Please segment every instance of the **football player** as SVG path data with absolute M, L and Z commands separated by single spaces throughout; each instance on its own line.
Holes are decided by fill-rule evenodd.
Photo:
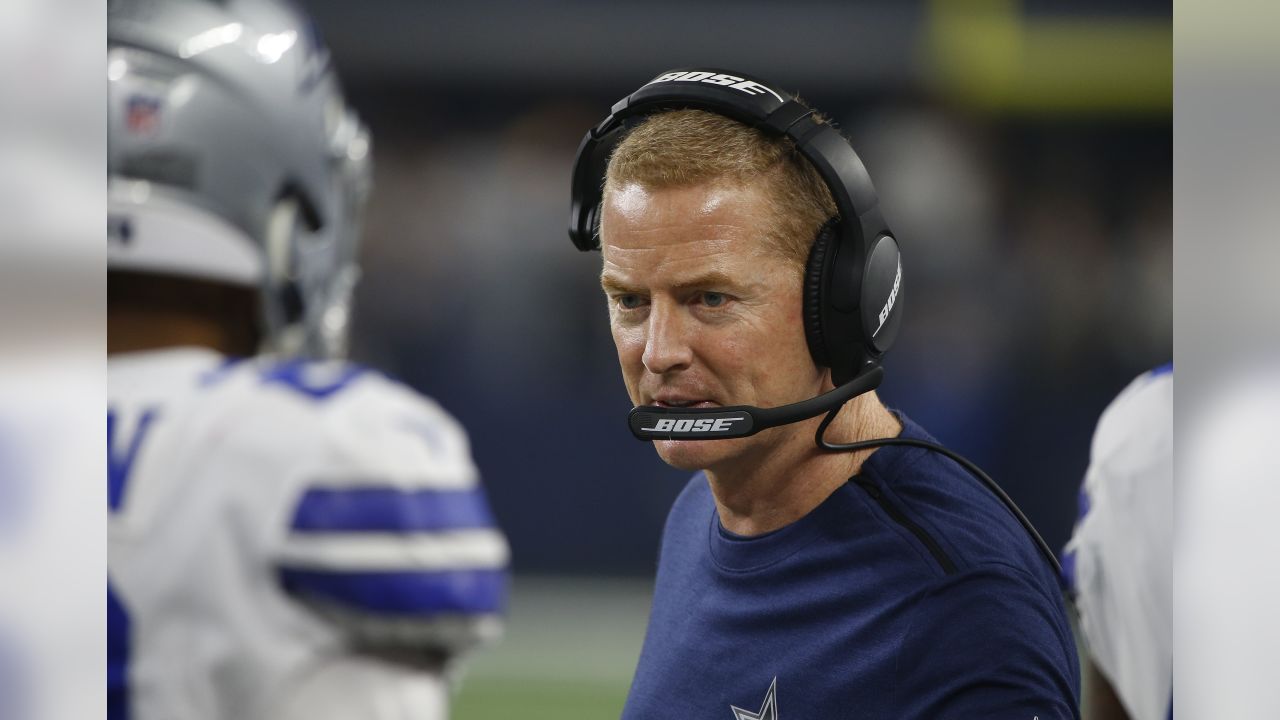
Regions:
M 1093 438 L 1090 462 L 1080 494 L 1079 519 L 1063 559 L 1065 579 L 1074 595 L 1087 648 L 1083 716 L 1087 720 L 1164 720 L 1172 716 L 1172 595 L 1173 491 L 1172 443 L 1173 373 L 1170 364 L 1139 376 L 1104 410 Z
M 342 362 L 362 206 L 370 185 L 369 135 L 342 98 L 327 52 L 313 26 L 290 5 L 272 0 L 121 0 L 110 3 L 108 19 L 109 143 L 108 463 L 109 507 L 109 717 L 113 720 L 443 718 L 447 713 L 448 682 L 466 651 L 500 633 L 507 583 L 508 547 L 489 510 L 462 427 L 435 403 L 370 369 Z

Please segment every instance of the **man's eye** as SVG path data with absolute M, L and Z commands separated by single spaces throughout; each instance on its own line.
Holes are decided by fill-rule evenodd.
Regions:
M 702 295 L 702 300 L 703 304 L 709 307 L 718 307 L 723 305 L 727 300 L 727 296 L 721 293 L 713 292 L 704 292 Z
M 638 294 L 625 294 L 617 296 L 617 302 L 620 307 L 624 309 L 636 309 L 642 306 L 643 300 Z

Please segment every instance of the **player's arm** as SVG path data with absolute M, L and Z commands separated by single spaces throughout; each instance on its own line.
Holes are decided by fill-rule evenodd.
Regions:
M 340 635 L 343 655 L 304 680 L 295 697 L 324 698 L 345 684 L 385 703 L 443 701 L 445 680 L 469 650 L 500 636 L 508 589 L 508 545 L 492 514 L 461 427 L 439 407 L 394 385 L 381 394 L 369 392 L 332 417 L 325 451 L 331 460 L 298 480 L 284 519 L 285 527 L 272 561 L 279 585 L 295 601 Z M 358 708 L 328 717 L 373 717 Z
M 1086 654 L 1083 663 L 1085 670 L 1082 704 L 1082 720 L 1131 720 L 1110 682 L 1097 666 L 1091 657 Z
M 302 496 L 292 516 L 289 536 L 276 561 L 280 584 L 293 598 L 345 632 L 353 649 L 404 664 L 440 668 L 478 644 L 499 636 L 507 591 L 508 543 L 495 525 L 482 488 L 408 488 L 389 486 L 328 487 L 310 487 Z
M 405 718 L 416 720 L 446 720 L 448 716 L 449 687 L 445 677 L 441 674 L 383 659 L 376 655 L 350 654 L 327 659 L 294 684 L 267 716 L 274 720 L 397 720 Z

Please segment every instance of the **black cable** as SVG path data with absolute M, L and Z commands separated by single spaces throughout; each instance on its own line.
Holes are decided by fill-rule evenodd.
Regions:
M 1054 570 L 1058 583 L 1062 584 L 1062 568 L 1056 556 L 1016 504 L 990 476 L 966 458 L 940 445 L 919 439 L 899 437 L 874 439 L 849 443 L 829 443 L 824 438 L 826 430 L 841 409 L 837 408 L 827 414 L 817 429 L 815 441 L 820 448 L 829 452 L 850 452 L 882 446 L 895 445 L 919 447 L 939 453 L 951 459 L 984 484 L 1005 506 L 1019 522 L 1031 537 Z

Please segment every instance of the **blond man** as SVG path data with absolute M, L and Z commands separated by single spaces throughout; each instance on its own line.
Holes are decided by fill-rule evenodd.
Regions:
M 864 316 L 864 367 L 839 356 L 839 338 L 816 339 L 808 321 L 815 302 L 839 302 L 813 290 L 815 237 L 825 252 L 855 252 L 824 234 L 850 233 L 853 222 L 868 228 L 873 207 L 847 212 L 849 201 L 811 161 L 808 140 L 830 129 L 769 83 L 718 71 L 678 71 L 660 76 L 614 108 L 617 113 L 652 102 L 653 110 L 629 118 L 607 160 L 598 217 L 603 286 L 625 386 L 645 418 L 683 418 L 685 423 L 633 423 L 632 431 L 652 441 L 664 462 L 696 473 L 671 509 L 664 532 L 649 627 L 623 718 L 843 718 L 1075 718 L 1079 678 L 1074 645 L 1053 572 L 1008 509 L 950 458 L 925 448 L 899 445 L 838 453 L 814 444 L 815 431 L 842 442 L 886 438 L 929 445 L 926 431 L 866 390 L 885 348 L 872 338 L 893 310 L 902 272 L 885 274 L 884 295 L 863 295 Z M 834 397 L 829 413 L 761 429 L 795 403 Z M 857 249 L 873 264 L 874 252 L 864 231 Z M 653 101 L 660 93 L 687 94 L 691 102 Z M 726 431 L 713 439 L 690 439 L 699 428 Z M 739 100 L 745 109 L 763 108 L 759 122 L 736 110 Z M 641 435 L 655 428 L 690 432 Z M 756 427 L 735 433 L 743 417 Z

